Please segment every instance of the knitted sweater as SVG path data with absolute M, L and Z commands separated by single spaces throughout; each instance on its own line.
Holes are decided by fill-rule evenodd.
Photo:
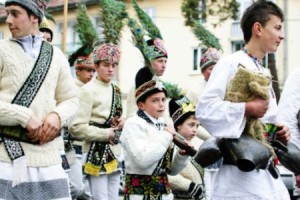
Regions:
M 21 45 L 14 41 L 6 40 L 2 40 L 0 43 L 0 125 L 5 126 L 13 126 L 20 125 L 25 128 L 31 116 L 35 116 L 43 121 L 48 114 L 55 111 L 59 116 L 61 121 L 61 127 L 67 124 L 70 117 L 74 115 L 78 107 L 78 102 L 76 97 L 75 86 L 71 76 L 69 65 L 63 53 L 58 48 L 54 47 L 52 62 L 47 75 L 44 81 L 29 108 L 17 105 L 11 103 L 16 94 L 19 90 L 32 70 L 36 60 L 25 52 Z M 27 160 L 27 165 L 35 167 L 40 166 L 48 166 L 61 163 L 61 158 L 59 152 L 59 146 L 62 142 L 62 138 L 59 137 L 48 143 L 43 145 L 34 145 L 25 143 L 21 143 Z M 9 162 L 11 161 L 5 149 L 3 144 L 0 144 L 0 160 Z
M 193 163 L 192 162 L 190 157 L 188 164 L 187 165 L 178 175 L 174 176 L 168 176 L 172 191 L 173 190 L 177 190 L 181 191 L 188 192 L 189 187 L 192 182 L 199 184 L 203 183 L 203 169 L 202 169 L 199 164 L 197 169 Z M 191 141 L 195 148 L 196 149 L 198 149 L 203 142 L 203 141 L 196 137 Z
M 90 148 L 92 142 L 108 142 L 109 136 L 109 128 L 97 128 L 99 127 L 89 125 L 90 122 L 94 122 L 100 124 L 104 124 L 109 116 L 111 111 L 112 101 L 112 93 L 113 91 L 111 83 L 105 83 L 97 79 L 93 79 L 80 88 L 79 94 L 79 105 L 80 103 L 79 111 L 71 123 L 69 128 L 71 133 L 76 137 L 80 139 L 84 140 L 83 152 L 88 152 Z M 109 145 L 116 157 L 120 157 L 119 156 L 121 152 L 121 148 L 119 144 L 115 145 Z
M 126 173 L 133 174 L 152 175 L 153 172 L 157 165 L 159 160 L 163 157 L 168 148 L 172 143 L 172 138 L 171 134 L 167 133 L 163 130 L 159 131 L 156 126 L 150 124 L 140 117 L 136 115 L 126 120 L 120 140 L 124 151 L 125 164 L 126 168 Z M 171 174 L 175 175 L 179 173 L 185 166 L 187 162 L 188 156 L 181 156 L 175 149 L 171 170 Z

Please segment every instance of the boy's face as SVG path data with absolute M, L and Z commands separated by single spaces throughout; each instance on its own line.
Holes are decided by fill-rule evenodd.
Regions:
M 108 83 L 112 80 L 114 75 L 115 75 L 118 64 L 119 63 L 112 63 L 108 61 L 99 61 L 101 62 L 97 65 L 96 66 L 96 70 L 98 75 L 98 79 L 106 83 Z
M 200 123 L 199 122 L 195 117 L 193 114 L 192 116 L 188 117 L 182 124 L 177 126 L 178 132 L 179 133 L 188 141 L 192 140 L 196 135 L 197 129 L 198 128 Z
M 274 15 L 270 15 L 270 19 L 266 24 L 261 30 L 261 36 L 262 48 L 264 48 L 264 52 L 268 53 L 272 53 L 276 52 L 280 44 L 281 40 L 285 39 L 284 38 L 284 35 L 282 27 L 282 22 L 280 18 Z
M 13 38 L 18 39 L 31 34 L 34 34 L 35 29 L 34 25 L 35 23 L 37 27 L 38 25 L 38 18 L 32 15 L 28 16 L 28 14 L 26 10 L 19 6 L 16 5 L 6 6 L 7 17 L 6 22 L 11 33 Z
M 204 77 L 205 81 L 209 81 L 208 80 L 213 69 L 215 65 L 214 63 L 213 65 L 211 65 L 205 69 L 204 70 L 202 73 Z
M 80 68 L 82 69 L 77 69 L 76 71 L 77 79 L 84 83 L 84 84 L 88 82 L 92 79 L 95 72 L 95 69 L 89 68 Z
M 164 92 L 158 92 L 147 97 L 145 102 L 138 102 L 138 107 L 142 110 L 147 112 L 148 114 L 157 119 L 158 118 L 162 116 L 165 110 L 166 98 L 166 96 Z
M 158 58 L 152 61 L 152 67 L 155 72 L 157 76 L 162 76 L 164 73 L 166 68 L 167 58 L 165 57 L 160 57 L 162 58 Z
M 52 38 L 50 33 L 46 31 L 44 31 L 43 33 L 42 31 L 43 37 L 47 42 L 51 43 L 52 42 Z

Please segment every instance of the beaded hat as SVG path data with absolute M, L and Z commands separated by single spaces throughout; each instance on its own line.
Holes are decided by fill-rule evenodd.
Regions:
M 201 57 L 200 63 L 200 67 L 202 72 L 208 67 L 217 63 L 220 58 L 220 51 L 216 50 L 218 49 L 213 48 L 210 48 L 206 49 L 204 53 Z

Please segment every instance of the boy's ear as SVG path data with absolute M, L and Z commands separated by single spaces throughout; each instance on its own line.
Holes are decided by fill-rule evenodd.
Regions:
M 137 104 L 138 108 L 144 111 L 145 105 L 143 102 L 139 101 Z
M 253 24 L 252 31 L 256 36 L 261 36 L 262 34 L 262 26 L 259 22 L 256 22 Z

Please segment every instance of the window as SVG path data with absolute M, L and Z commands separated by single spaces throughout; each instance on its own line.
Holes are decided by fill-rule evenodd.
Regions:
M 232 41 L 232 52 L 235 52 L 243 48 L 244 46 L 245 45 L 243 40 L 238 40 L 240 41 Z
M 206 12 L 206 0 L 199 0 L 198 7 L 199 11 L 202 12 Z M 201 18 L 201 21 L 199 22 L 204 23 L 206 22 L 206 17 L 203 15 Z
M 155 19 L 154 21 L 155 13 L 155 8 L 153 7 L 147 7 L 149 8 L 145 8 L 143 9 L 148 15 L 152 20 L 154 23 Z
M 200 61 L 202 53 L 201 50 L 202 52 L 202 48 L 194 48 L 193 51 L 193 61 L 192 72 L 200 72 Z
M 74 27 L 75 21 L 70 21 L 72 20 L 68 21 L 66 33 L 66 46 L 67 54 L 68 54 L 75 51 L 79 46 L 80 42 L 78 35 L 74 30 L 73 25 Z M 63 22 L 57 22 L 55 29 L 53 40 L 53 42 L 52 42 L 55 46 L 62 47 L 63 31 Z

